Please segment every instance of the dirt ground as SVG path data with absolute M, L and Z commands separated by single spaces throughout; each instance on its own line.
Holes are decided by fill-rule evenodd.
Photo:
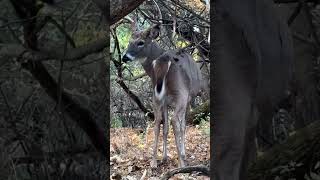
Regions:
M 160 176 L 167 171 L 178 167 L 178 161 L 175 143 L 174 141 L 174 137 L 171 127 L 170 129 L 168 139 L 168 161 L 164 164 L 159 164 L 162 157 L 162 128 L 161 128 L 158 152 L 158 168 L 153 171 L 150 167 L 150 163 L 154 136 L 152 128 L 147 128 L 146 137 L 142 131 L 143 130 L 127 128 L 116 128 L 110 130 L 110 156 L 111 154 L 110 163 L 110 172 L 111 176 L 110 179 L 125 179 L 129 180 L 142 179 L 159 179 Z M 186 138 L 186 147 L 187 165 L 208 165 L 210 161 L 210 149 L 209 124 L 208 127 L 199 126 L 195 127 L 187 127 Z M 209 179 L 208 177 L 202 176 L 193 173 L 191 174 L 180 174 L 170 178 L 175 180 L 182 179 L 198 179 L 200 180 Z

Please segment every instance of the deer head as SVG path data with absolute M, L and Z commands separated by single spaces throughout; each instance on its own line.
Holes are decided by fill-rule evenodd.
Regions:
M 122 59 L 125 63 L 129 61 L 131 61 L 139 59 L 145 59 L 153 53 L 152 51 L 152 47 L 154 44 L 153 40 L 157 38 L 159 36 L 160 32 L 160 24 L 157 24 L 144 31 L 136 31 L 134 28 L 134 32 L 132 34 L 132 39 L 131 39 L 129 44 L 127 50 Z

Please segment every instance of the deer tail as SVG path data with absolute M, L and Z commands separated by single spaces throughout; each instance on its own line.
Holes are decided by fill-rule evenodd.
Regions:
M 159 100 L 161 100 L 164 96 L 166 92 L 165 82 L 166 80 L 166 76 L 169 70 L 171 65 L 171 61 L 166 59 L 167 60 L 160 59 L 162 60 L 154 60 L 153 62 L 153 66 L 155 74 L 155 89 L 154 87 L 155 97 Z

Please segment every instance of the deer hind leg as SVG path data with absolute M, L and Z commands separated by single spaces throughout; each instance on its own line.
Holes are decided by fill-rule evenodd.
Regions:
M 181 111 L 179 113 L 179 117 L 178 115 L 180 123 L 181 127 L 180 125 L 181 139 L 180 139 L 181 141 L 181 155 L 183 160 L 185 160 L 186 154 L 185 145 L 185 141 L 186 125 L 186 120 L 185 120 L 187 104 L 183 104 L 181 108 Z
M 155 114 L 155 121 L 154 132 L 154 136 L 155 140 L 153 146 L 153 153 L 152 160 L 150 164 L 151 168 L 156 168 L 157 166 L 157 159 L 158 143 L 160 130 L 160 126 L 162 115 L 160 109 L 161 108 L 154 108 Z
M 185 166 L 184 161 L 182 157 L 181 150 L 181 133 L 180 128 L 181 130 L 180 126 L 181 126 L 179 121 L 179 117 L 177 112 L 175 112 L 174 119 L 172 120 L 172 124 L 175 137 L 175 141 L 177 149 L 177 151 L 179 162 L 179 167 L 183 167 Z
M 168 157 L 167 156 L 167 141 L 169 128 L 168 115 L 168 110 L 167 106 L 164 106 L 163 109 L 163 122 L 164 120 L 163 127 L 163 157 L 162 161 L 165 162 L 166 162 Z
M 175 135 L 175 139 L 178 152 L 179 162 L 180 162 L 180 166 L 183 167 L 185 166 L 185 161 L 184 163 L 185 157 L 185 130 L 186 128 L 185 115 L 188 102 L 188 95 L 184 96 L 180 96 L 179 100 L 176 105 L 175 111 L 175 115 L 173 121 L 172 121 L 174 125 L 173 126 Z

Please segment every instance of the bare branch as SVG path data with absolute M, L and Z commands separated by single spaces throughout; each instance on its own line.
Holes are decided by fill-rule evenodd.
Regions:
M 118 21 L 131 12 L 135 9 L 142 3 L 146 0 L 123 0 L 121 1 L 110 1 L 110 12 L 111 10 L 110 17 L 110 25 L 111 25 Z M 95 1 L 99 1 L 99 0 L 95 0 Z M 104 1 L 102 0 L 100 0 L 100 1 Z M 106 10 L 108 10 L 107 8 Z
M 106 46 L 107 48 L 107 38 L 102 38 L 104 39 L 96 40 L 96 41 L 77 48 L 69 49 L 65 55 L 64 57 L 64 52 L 62 48 L 60 47 L 55 47 L 57 48 L 51 47 L 49 51 L 49 49 L 40 49 L 40 51 L 36 51 L 29 49 L 28 49 L 23 46 L 19 44 L 8 44 L 0 45 L 0 47 L 3 46 L 0 50 L 0 57 L 5 57 L 14 58 L 19 56 L 23 54 L 28 57 L 32 57 L 33 58 L 28 58 L 32 61 L 42 61 L 56 59 L 63 59 L 66 61 L 73 61 L 81 59 L 91 54 L 96 53 L 102 51 Z
M 309 6 L 308 5 L 305 1 L 299 0 L 302 1 L 302 7 L 304 10 L 306 14 L 306 16 L 308 19 L 311 30 L 312 35 L 315 41 L 316 47 L 319 48 L 320 48 L 320 41 L 316 32 L 316 30 L 315 26 L 312 21 L 312 17 Z
M 131 78 L 124 78 L 124 80 L 131 81 L 135 81 L 148 75 L 145 73 L 143 73 L 141 74 Z
M 1 87 L 1 83 L 0 86 L 0 92 L 3 98 L 9 113 L 9 116 L 12 122 L 14 121 L 14 117 L 13 117 L 11 108 L 8 101 L 7 97 L 4 93 Z
M 199 15 L 192 10 L 191 10 L 187 7 L 179 2 L 175 0 L 173 0 L 171 1 L 178 5 L 185 10 L 192 14 L 196 17 L 204 22 L 207 22 L 205 23 L 210 24 L 210 22 Z
M 199 166 L 191 166 L 179 168 L 174 169 L 167 172 L 162 176 L 160 180 L 168 180 L 168 179 L 176 174 L 183 173 L 191 173 L 195 171 L 196 172 L 201 172 L 203 175 L 208 176 L 209 176 L 209 171 L 210 171 L 208 167 L 201 165 Z
M 48 23 L 50 23 L 57 27 L 60 32 L 65 36 L 68 41 L 72 46 L 72 47 L 76 47 L 75 43 L 72 37 L 66 32 L 65 28 L 62 27 L 56 20 L 49 16 L 46 16 L 40 26 L 36 31 L 37 32 L 41 30 L 39 29 L 41 29 Z

